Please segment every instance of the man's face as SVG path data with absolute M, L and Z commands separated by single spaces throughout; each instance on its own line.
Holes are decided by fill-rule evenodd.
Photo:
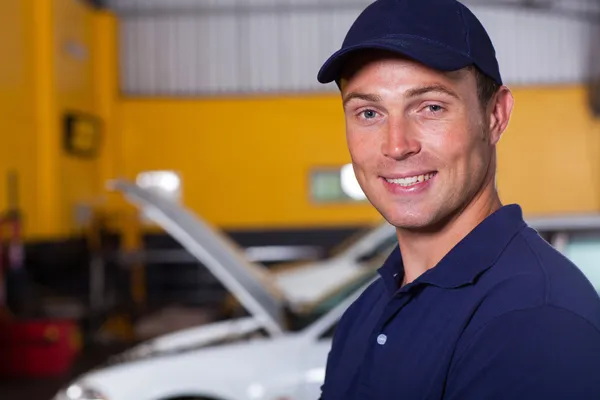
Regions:
M 486 187 L 494 184 L 495 157 L 493 149 L 502 132 L 490 128 L 490 117 L 479 103 L 474 73 L 467 69 L 450 73 L 435 71 L 411 60 L 378 54 L 363 58 L 355 63 L 341 85 L 346 124 L 347 142 L 358 182 L 369 200 L 388 222 L 397 227 L 407 229 L 428 229 L 451 217 L 468 204 Z

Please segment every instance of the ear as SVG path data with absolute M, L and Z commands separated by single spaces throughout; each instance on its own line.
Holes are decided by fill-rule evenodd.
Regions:
M 510 90 L 506 86 L 502 86 L 497 92 L 490 103 L 488 110 L 489 114 L 489 135 L 490 143 L 493 145 L 497 144 L 508 125 L 514 104 L 514 98 Z

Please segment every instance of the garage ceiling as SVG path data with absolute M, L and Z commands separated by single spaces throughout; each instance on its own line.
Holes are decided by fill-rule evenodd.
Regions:
M 370 1 L 366 0 L 107 0 L 120 17 L 119 41 L 121 90 L 124 95 L 145 96 L 161 95 L 180 96 L 234 93 L 292 92 L 334 90 L 333 86 L 321 85 L 316 82 L 315 74 L 325 58 L 338 47 L 351 23 Z M 505 80 L 512 85 L 580 84 L 600 75 L 600 52 L 596 46 L 600 33 L 600 0 L 464 0 L 481 20 L 494 41 Z
M 362 8 L 372 2 L 368 0 L 89 0 L 101 4 L 121 14 L 145 14 L 152 13 L 156 14 L 189 12 L 200 13 L 267 11 L 271 12 L 279 10 L 286 13 L 292 10 L 312 10 L 351 9 Z M 600 19 L 600 0 L 464 0 L 464 4 L 485 7 L 491 7 L 514 8 L 559 14 L 563 16 L 590 19 Z

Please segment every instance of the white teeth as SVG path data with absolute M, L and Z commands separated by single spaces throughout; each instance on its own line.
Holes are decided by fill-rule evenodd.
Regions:
M 395 179 L 385 179 L 390 183 L 397 184 L 401 186 L 409 186 L 414 184 L 418 182 L 423 182 L 428 180 L 433 177 L 436 173 L 430 173 L 428 174 L 415 176 Z

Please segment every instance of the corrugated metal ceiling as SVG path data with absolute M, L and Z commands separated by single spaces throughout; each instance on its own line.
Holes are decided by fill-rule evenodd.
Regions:
M 339 47 L 348 28 L 354 19 L 370 1 L 348 0 L 341 6 L 339 0 L 201 0 L 111 0 L 121 13 L 121 78 L 123 93 L 134 95 L 190 95 L 226 93 L 291 92 L 335 89 L 332 85 L 324 86 L 316 83 L 316 72 L 328 55 Z M 470 7 L 485 25 L 496 46 L 503 76 L 509 84 L 545 84 L 583 82 L 599 72 L 595 42 L 600 36 L 599 26 L 581 18 L 565 18 L 564 14 L 518 5 L 512 0 L 472 0 L 466 4 L 486 2 L 485 6 L 474 5 Z M 591 13 L 598 2 L 586 0 L 554 1 L 554 7 L 572 7 L 575 2 Z

